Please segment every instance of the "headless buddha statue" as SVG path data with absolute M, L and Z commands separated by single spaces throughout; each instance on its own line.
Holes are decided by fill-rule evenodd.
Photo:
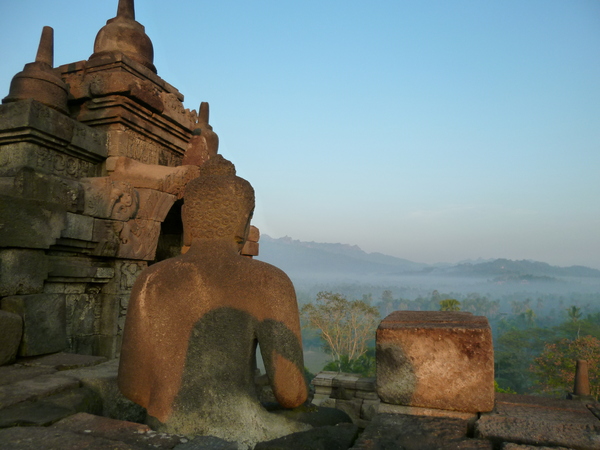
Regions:
M 241 256 L 240 251 L 246 239 L 254 206 L 254 191 L 248 182 L 236 176 L 234 165 L 217 154 L 200 167 L 200 176 L 186 185 L 182 215 L 184 230 L 184 244 L 190 246 L 186 253 L 150 266 L 137 278 L 132 292 L 124 330 L 118 382 L 123 395 L 147 409 L 149 426 L 159 431 L 188 435 L 211 435 L 249 445 L 306 429 L 310 427 L 267 412 L 257 399 L 254 381 L 256 366 L 256 350 L 259 343 L 267 375 L 276 399 L 285 408 L 297 407 L 306 400 L 307 390 L 303 375 L 303 360 L 298 309 L 294 289 L 288 277 L 280 270 L 266 263 Z

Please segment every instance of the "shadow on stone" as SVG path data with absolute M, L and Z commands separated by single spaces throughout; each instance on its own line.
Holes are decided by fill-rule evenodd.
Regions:
M 287 436 L 269 441 L 258 443 L 255 448 L 255 450 L 324 450 L 347 450 L 352 446 L 358 435 L 359 430 L 357 426 L 350 424 L 343 423 L 335 426 L 325 426 L 306 431 L 291 434 Z

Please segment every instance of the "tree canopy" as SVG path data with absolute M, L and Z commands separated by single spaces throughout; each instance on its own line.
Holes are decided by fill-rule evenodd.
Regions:
M 356 360 L 367 352 L 368 342 L 374 338 L 375 330 L 379 320 L 379 313 L 378 309 L 361 300 L 348 301 L 342 294 L 322 291 L 317 294 L 315 303 L 310 303 L 303 306 L 301 310 L 302 317 L 307 327 L 320 330 L 325 350 L 331 354 L 334 361 L 340 361 L 343 357 L 349 361 Z
M 536 379 L 536 386 L 542 392 L 548 394 L 562 395 L 573 390 L 576 361 L 582 359 L 588 361 L 591 393 L 597 400 L 600 394 L 600 340 L 592 336 L 585 336 L 573 340 L 563 339 L 557 342 L 546 344 L 542 354 L 534 360 L 531 369 Z

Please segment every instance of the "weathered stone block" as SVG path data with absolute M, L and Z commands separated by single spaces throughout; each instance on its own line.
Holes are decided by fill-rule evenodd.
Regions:
M 11 180 L 10 186 L 5 186 L 9 188 L 5 193 L 13 193 L 14 185 L 14 178 L 17 173 L 25 167 L 35 167 L 38 158 L 36 152 L 40 150 L 40 146 L 29 142 L 12 142 L 8 144 L 0 145 L 0 175 Z
M 330 402 L 332 406 L 335 406 L 335 400 L 331 399 L 330 400 L 329 394 L 314 394 L 311 403 L 317 406 L 322 406 L 325 401 Z
M 78 286 L 83 282 L 107 283 L 114 275 L 114 268 L 108 263 L 95 260 L 91 258 L 82 257 L 60 256 L 48 256 L 49 266 L 49 277 L 54 281 L 68 279 L 73 279 Z M 67 292 L 66 286 L 64 291 Z
M 94 335 L 70 335 L 69 338 L 69 351 L 76 353 L 88 355 L 93 355 L 98 354 L 98 336 Z
M 258 228 L 252 225 L 251 225 L 248 233 L 248 237 L 247 240 L 253 242 L 258 242 L 260 237 L 260 232 Z
M 76 294 L 85 293 L 86 289 L 86 283 L 67 283 L 66 285 L 65 283 L 64 293 L 67 294 Z M 103 272 L 108 275 L 110 272 L 108 271 Z
M 7 311 L 0 310 L 0 366 L 2 365 L 11 363 L 15 361 L 18 348 L 21 340 L 23 328 L 22 319 L 18 314 L 11 313 Z
M 356 389 L 359 390 L 373 392 L 377 391 L 376 390 L 376 377 L 367 377 L 365 378 L 359 378 L 356 382 Z
M 259 244 L 256 242 L 246 241 L 241 251 L 241 254 L 245 256 L 258 256 L 259 252 Z
M 410 406 L 397 405 L 381 402 L 377 411 L 382 414 L 400 414 L 416 416 L 442 417 L 460 419 L 474 422 L 478 417 L 478 413 L 466 412 L 443 409 L 429 408 Z
M 60 282 L 46 282 L 44 285 L 43 289 L 43 293 L 54 294 L 64 294 L 65 292 L 66 283 Z
M 37 200 L 62 206 L 68 211 L 74 213 L 83 210 L 83 188 L 79 182 L 58 176 L 36 171 L 29 167 L 24 167 L 15 175 L 14 182 L 13 191 L 17 196 Z
M 66 210 L 55 205 L 36 201 L 0 195 L 0 247 L 47 248 L 54 244 L 64 228 L 66 221 Z
M 7 365 L 0 367 L 0 386 L 5 386 L 14 383 L 38 377 L 56 372 L 56 369 L 49 367 L 37 367 L 25 366 L 21 364 L 13 364 L 11 365 Z
M 89 336 L 95 334 L 97 330 L 97 319 L 100 309 L 96 296 L 88 294 L 66 294 L 66 310 L 67 336 Z
M 333 381 L 339 374 L 338 372 L 328 371 L 323 371 L 318 373 L 312 381 L 313 386 L 333 386 Z
M 343 387 L 349 389 L 355 390 L 356 386 L 356 382 L 361 378 L 357 375 L 344 373 L 340 373 L 333 379 L 332 386 L 337 387 Z
M 116 257 L 120 245 L 119 232 L 118 234 L 117 224 L 122 227 L 122 222 L 118 222 L 106 219 L 95 219 L 94 221 L 93 236 L 93 241 L 98 243 L 97 244 L 90 254 L 95 256 L 112 257 Z
M 466 420 L 432 417 L 415 416 L 396 414 L 380 414 L 376 415 L 352 448 L 356 450 L 400 449 L 439 450 L 447 449 L 476 450 L 491 450 L 495 448 L 491 442 L 477 439 L 471 439 L 467 437 L 469 424 Z
M 128 295 L 131 290 L 136 279 L 143 269 L 147 267 L 147 262 L 143 261 L 129 260 L 115 260 L 114 265 L 115 275 L 109 282 L 102 286 L 101 294 L 126 294 L 127 298 L 122 305 L 126 309 L 128 302 Z
M 120 302 L 120 296 L 116 295 L 99 295 L 100 308 L 99 333 L 102 335 L 113 336 L 118 333 L 118 320 L 121 307 Z
M 147 129 L 124 129 L 118 123 L 106 128 L 109 144 L 109 159 L 116 157 L 128 157 L 145 164 L 156 165 L 163 165 L 171 167 L 181 165 L 182 155 L 177 148 L 172 146 L 166 147 L 155 140 L 156 135 Z M 122 115 L 122 120 L 132 120 L 140 123 L 144 123 L 142 118 L 138 114 L 129 112 L 126 108 L 131 105 L 132 101 L 121 96 L 114 96 L 104 97 L 93 105 L 95 112 L 90 109 L 85 111 L 87 105 L 92 106 L 91 102 L 84 104 L 83 112 L 85 116 L 89 117 L 93 114 L 97 118 L 103 114 L 113 115 L 116 113 Z M 160 137 L 173 137 L 172 133 L 163 133 L 159 131 Z M 96 108 L 99 102 L 104 104 L 103 112 Z M 106 169 L 112 171 L 110 161 Z M 154 131 L 158 131 L 155 127 Z
M 92 162 L 77 157 L 64 154 L 61 149 L 57 150 L 53 150 L 52 142 L 44 142 L 51 145 L 45 146 L 39 144 L 38 136 L 27 136 L 33 141 L 20 141 L 14 142 L 4 145 L 0 142 L 0 175 L 5 176 L 16 176 L 24 169 L 33 168 L 37 170 L 63 178 L 71 179 L 73 182 L 82 177 L 91 177 L 96 176 L 98 169 L 97 163 L 102 161 L 96 161 Z M 65 204 L 64 200 L 60 203 Z
M 23 320 L 23 335 L 18 353 L 21 356 L 31 356 L 62 351 L 67 347 L 65 296 L 60 294 L 35 294 L 31 295 L 9 296 L 1 299 L 1 309 L 20 315 Z
M 120 222 L 119 233 L 120 244 L 116 256 L 123 259 L 137 259 L 149 261 L 154 260 L 158 239 L 161 229 L 161 223 L 156 221 L 140 219 L 136 219 L 126 222 Z
M 97 338 L 98 345 L 97 347 L 98 349 L 97 354 L 105 357 L 111 359 L 116 358 L 119 354 L 122 340 L 122 336 L 118 335 L 98 335 Z
M 80 380 L 82 386 L 87 387 L 96 393 L 102 398 L 103 410 L 102 415 L 111 418 L 136 422 L 142 422 L 145 418 L 145 410 L 140 406 L 125 398 L 121 393 L 117 385 L 118 360 L 113 360 L 88 368 L 79 369 L 59 372 L 70 378 L 73 377 Z
M 139 208 L 135 217 L 142 219 L 148 219 L 162 222 L 165 218 L 177 198 L 175 195 L 162 192 L 156 190 L 139 188 L 137 191 L 139 195 Z
M 4 134 L 10 133 L 13 142 L 17 137 L 24 141 L 42 142 L 46 146 L 91 162 L 99 162 L 107 156 L 105 134 L 100 130 L 94 129 L 34 100 L 22 100 L 22 101 L 0 105 L 0 141 Z
M 600 449 L 600 423 L 582 402 L 539 397 L 504 394 L 497 394 L 496 407 L 493 413 L 482 415 L 475 425 L 475 432 L 476 436 L 498 442 L 510 442 L 528 445 L 572 448 L 590 450 Z
M 95 219 L 94 226 L 94 235 L 93 240 L 98 243 L 92 253 L 93 255 L 102 256 L 113 256 L 124 259 L 136 259 L 150 261 L 154 260 L 156 250 L 161 229 L 161 223 L 156 221 L 140 219 L 135 219 L 125 222 L 102 219 Z
M 62 406 L 40 401 L 33 402 L 27 401 L 9 407 L 4 409 L 0 410 L 0 428 L 32 426 L 47 426 L 74 413 L 73 410 Z
M 378 400 L 364 400 L 361 406 L 360 414 L 360 418 L 368 421 L 372 420 L 374 416 L 378 413 L 379 409 L 380 401 Z
M 332 391 L 332 387 L 330 386 L 317 386 L 319 385 L 315 386 L 315 394 L 325 395 L 329 396 L 330 395 Z
M 367 391 L 357 390 L 354 394 L 356 398 L 361 398 L 367 400 L 379 400 L 379 398 L 376 392 L 374 391 Z
M 43 250 L 16 249 L 0 249 L 0 297 L 5 296 L 24 294 L 32 294 L 42 292 L 44 281 L 47 277 L 48 273 L 48 263 L 45 254 Z
M 79 388 L 79 380 L 75 378 L 64 375 L 49 374 L 16 382 L 8 385 L 0 386 L 0 409 L 25 401 L 32 400 L 37 400 L 70 389 Z
M 377 331 L 377 392 L 382 401 L 392 404 L 472 412 L 490 411 L 494 405 L 494 380 L 493 351 L 491 330 L 486 318 L 463 312 L 431 312 L 395 311 L 382 321 Z
M 143 188 L 152 189 L 176 195 L 179 199 L 183 194 L 183 189 L 188 182 L 198 176 L 199 172 L 199 167 L 190 165 L 175 167 L 160 166 L 155 164 L 145 164 L 130 158 L 124 157 L 112 157 L 107 160 L 107 170 L 112 171 L 110 177 L 115 180 L 124 181 L 128 182 L 136 188 Z
M 354 398 L 355 396 L 355 390 L 353 389 L 346 388 L 343 386 L 338 386 L 340 387 L 335 387 L 332 389 L 331 396 L 333 398 L 339 399 L 350 400 Z
M 66 223 L 64 228 L 61 233 L 61 237 L 80 240 L 91 241 L 93 237 L 93 230 L 94 220 L 92 217 L 66 212 Z
M 129 183 L 113 180 L 108 177 L 96 177 L 92 178 L 84 178 L 80 180 L 85 192 L 85 197 L 83 214 L 94 217 L 125 221 L 129 220 L 134 217 L 138 209 L 139 201 L 138 194 Z

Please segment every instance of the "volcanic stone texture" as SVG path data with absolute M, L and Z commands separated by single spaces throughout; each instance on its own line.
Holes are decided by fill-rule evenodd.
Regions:
M 476 436 L 496 442 L 511 442 L 516 444 L 553 447 L 563 447 L 584 450 L 600 450 L 600 421 L 590 411 L 584 402 L 521 395 L 497 394 L 495 409 L 493 413 L 485 414 L 478 420 L 475 426 Z
M 378 414 L 368 426 L 352 448 L 356 450 L 380 450 L 384 449 L 409 450 L 492 450 L 493 446 L 491 442 L 479 439 L 468 438 L 469 422 L 461 419 L 405 415 L 401 414 Z
M 21 339 L 23 326 L 21 317 L 17 314 L 15 314 L 5 311 L 0 310 L 0 366 L 14 362 Z
M 484 412 L 492 410 L 494 403 L 494 376 L 492 334 L 487 318 L 464 312 L 437 312 L 395 311 L 382 321 L 377 331 L 377 391 L 382 401 L 391 404 L 470 412 Z

